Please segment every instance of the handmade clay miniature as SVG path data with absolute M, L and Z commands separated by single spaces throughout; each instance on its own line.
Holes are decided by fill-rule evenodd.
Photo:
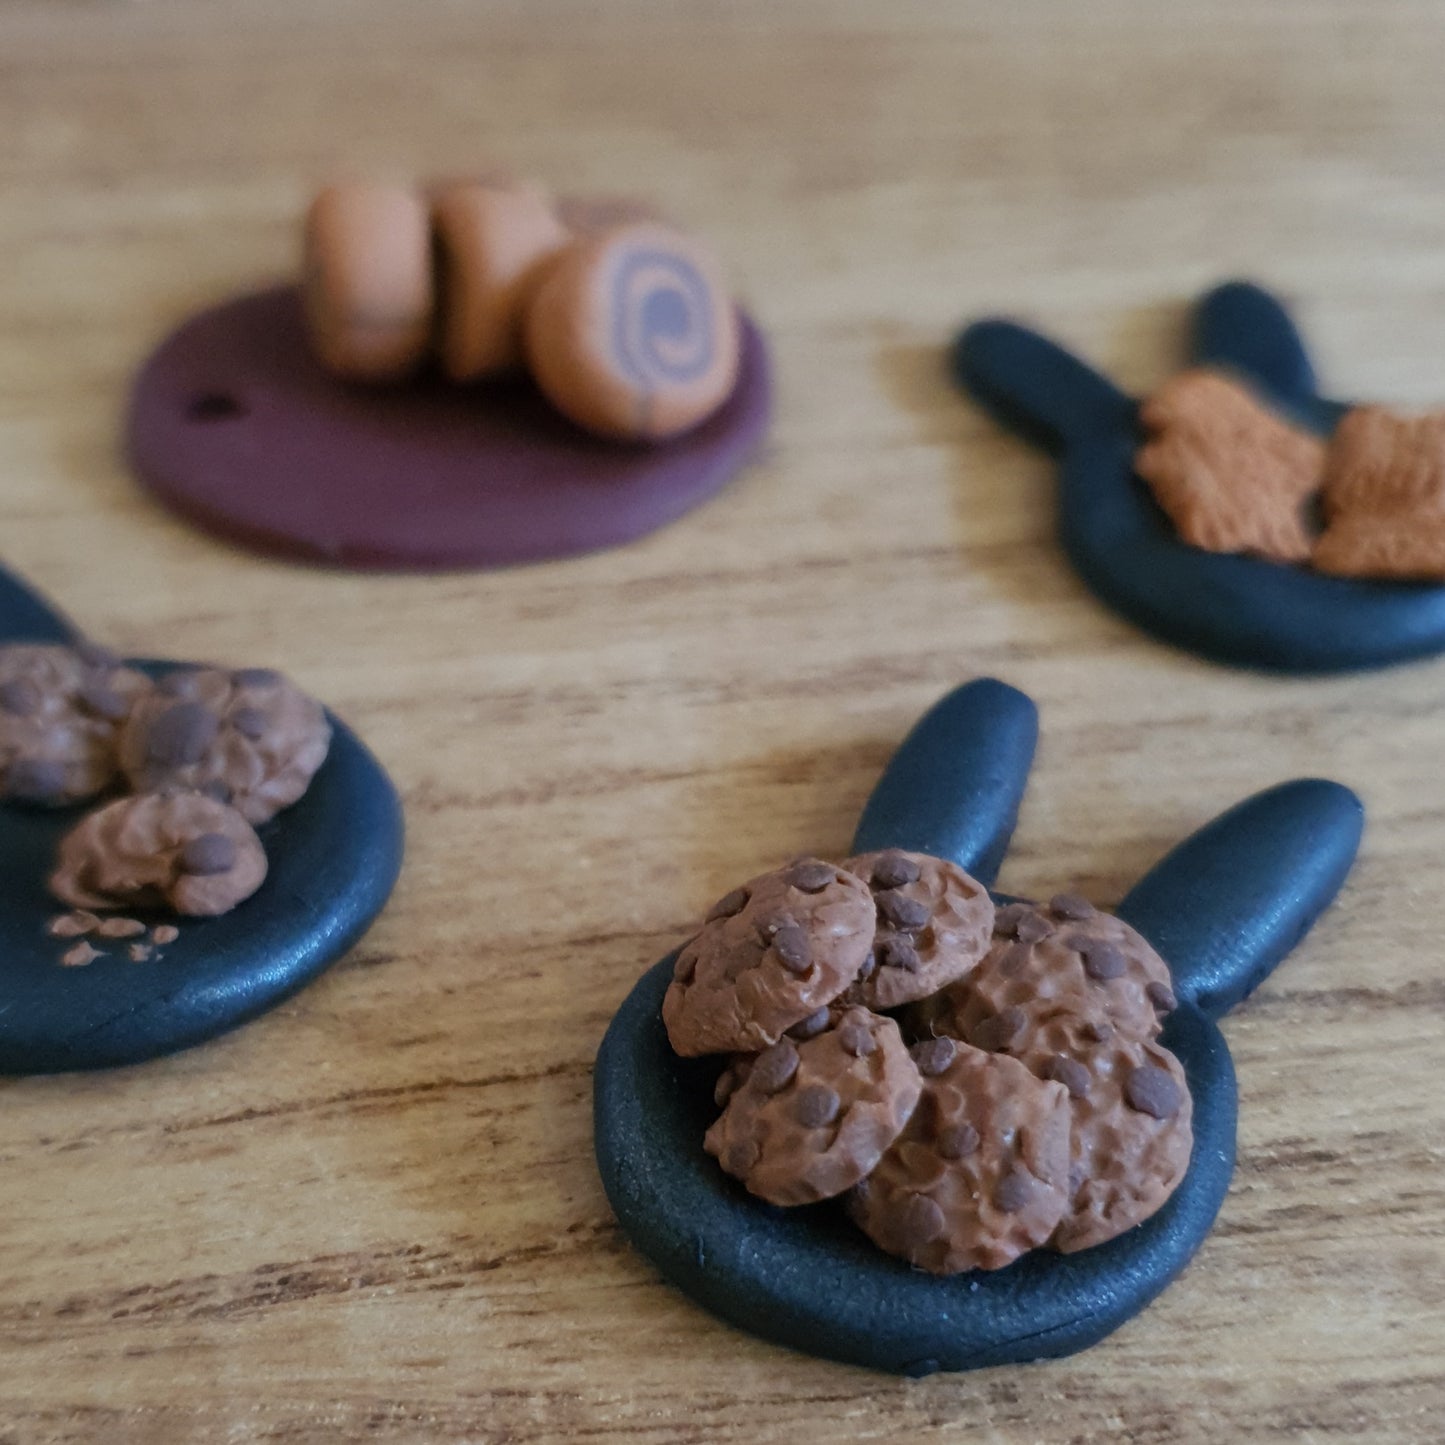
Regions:
M 1445 650 L 1445 586 L 1411 581 L 1360 580 L 1362 571 L 1394 577 L 1429 576 L 1445 555 L 1445 453 L 1426 476 L 1413 462 L 1422 436 L 1445 438 L 1429 419 L 1395 423 L 1394 467 L 1402 480 L 1395 508 L 1382 505 L 1380 488 L 1332 478 L 1324 444 L 1348 412 L 1354 427 L 1379 433 L 1378 417 L 1321 397 L 1301 340 L 1281 304 L 1256 286 L 1236 281 L 1204 296 L 1194 318 L 1191 374 L 1169 385 L 1144 407 L 1079 360 L 1031 330 L 1001 319 L 977 322 L 960 335 L 951 358 L 958 381 L 1001 422 L 1060 458 L 1059 527 L 1063 546 L 1084 580 L 1106 603 L 1157 636 L 1218 661 L 1293 673 L 1322 673 L 1378 666 Z M 1316 492 L 1322 496 L 1327 529 L 1316 544 L 1308 508 Z M 1223 431 L 1210 435 L 1199 427 L 1204 411 L 1224 419 Z M 1153 479 L 1175 522 L 1150 493 L 1139 472 Z M 1344 458 L 1346 467 L 1367 448 L 1355 444 Z
M 1207 1233 L 1226 1195 L 1234 1157 L 1236 1093 L 1229 1053 L 1215 1023 L 1294 948 L 1343 883 L 1358 845 L 1363 811 L 1350 791 L 1323 780 L 1296 780 L 1255 795 L 1183 842 L 1128 893 L 1112 920 L 1068 892 L 1038 908 L 1001 897 L 992 947 L 1047 983 L 1055 1002 L 1040 1028 L 1001 1026 L 971 1042 L 949 1036 L 926 1039 L 911 1052 L 923 1093 L 902 1125 L 908 1074 L 864 1077 L 835 1050 L 798 1079 L 807 1040 L 843 1023 L 830 1006 L 749 1062 L 680 1057 L 669 1041 L 662 1000 L 675 983 L 676 955 L 647 973 L 618 1011 L 599 1051 L 594 1077 L 594 1137 L 603 1185 L 627 1236 L 677 1286 L 728 1321 L 797 1350 L 909 1375 L 966 1369 L 1072 1353 L 1096 1342 L 1142 1308 L 1182 1270 Z M 866 808 L 851 847 L 856 856 L 892 852 L 939 858 L 990 883 L 1010 838 L 1037 737 L 1036 711 L 1024 695 L 987 679 L 955 690 L 921 719 L 890 764 Z M 749 1192 L 760 1169 L 787 1206 L 861 1170 L 846 1213 L 837 1202 L 770 1210 Z M 870 1142 L 839 1170 L 824 1120 L 846 1118 L 860 1100 Z M 731 1101 L 764 1068 L 736 1120 Z M 866 1170 L 881 1135 L 892 1129 L 896 1141 Z M 827 1183 L 800 1185 L 819 1159 Z M 981 960 L 949 988 L 965 991 Z M 797 1098 L 800 1083 L 830 1097 Z M 987 992 L 1006 1014 L 1010 999 Z
M 0 1074 L 42 1073 L 130 1064 L 202 1042 L 276 1006 L 323 971 L 359 939 L 386 901 L 399 871 L 402 842 L 400 803 L 384 772 L 353 733 L 335 717 L 311 714 L 274 673 L 223 673 L 225 705 L 216 716 L 228 770 L 219 769 L 238 805 L 219 800 L 209 774 L 196 792 L 185 779 L 156 782 L 159 791 L 63 808 L 0 804 L 0 857 L 8 884 L 0 921 Z M 0 571 L 0 656 L 12 643 L 39 644 L 100 659 L 69 622 L 11 574 Z M 210 689 L 209 670 L 153 662 L 120 664 L 109 659 L 106 677 L 147 679 L 141 697 L 168 707 L 194 700 L 197 680 Z M 270 819 L 252 828 L 240 806 L 263 798 Z M 298 792 L 299 772 L 315 763 L 315 743 L 324 727 L 329 746 Z M 59 914 L 48 882 L 74 911 Z M 290 719 L 277 742 L 269 731 L 279 718 Z

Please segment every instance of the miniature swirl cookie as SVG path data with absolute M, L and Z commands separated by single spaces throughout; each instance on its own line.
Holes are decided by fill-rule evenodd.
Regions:
M 76 908 L 95 909 L 166 907 L 182 915 L 211 916 L 224 913 L 255 892 L 267 874 L 267 859 L 254 830 L 235 809 L 203 794 L 181 790 L 135 795 L 118 800 L 88 815 L 62 840 L 50 887 L 58 898 Z
M 260 824 L 300 799 L 328 754 L 331 730 L 323 707 L 277 672 L 267 669 L 183 668 L 167 674 L 131 713 L 120 738 L 120 762 L 132 786 L 140 792 L 168 786 L 195 789 L 232 804 L 249 823 Z
M 313 201 L 305 221 L 303 299 L 312 345 L 323 365 L 340 376 L 356 380 L 387 381 L 402 378 L 421 362 L 429 345 L 433 321 L 434 291 L 429 210 L 423 198 L 409 189 L 369 184 L 346 184 L 327 187 Z
M 569 242 L 569 235 L 544 191 L 532 186 L 460 181 L 441 186 L 433 194 L 432 214 L 440 296 L 438 345 L 442 369 L 450 380 L 462 383 L 516 366 L 523 360 L 522 325 L 525 304 L 545 264 Z
M 0 797 L 48 806 L 63 806 L 91 797 L 106 787 L 118 772 L 117 736 L 139 698 L 149 691 L 152 684 L 142 673 L 125 667 L 108 651 L 86 643 L 76 647 L 32 644 L 0 645 Z
M 696 240 L 662 225 L 639 222 L 586 236 L 564 251 L 543 276 L 528 306 L 525 328 L 527 359 L 539 387 L 557 409 L 588 431 L 623 439 L 662 439 L 680 434 L 709 417 L 732 394 L 738 374 L 740 342 L 737 314 L 713 258 Z

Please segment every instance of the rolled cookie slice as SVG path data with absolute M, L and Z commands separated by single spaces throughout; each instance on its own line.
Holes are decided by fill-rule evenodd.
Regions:
M 927 997 L 967 976 L 989 950 L 995 914 L 994 904 L 985 887 L 952 862 L 922 854 L 891 850 L 852 857 L 841 865 L 869 883 L 877 913 L 874 946 L 846 998 L 882 1011 Z
M 994 941 L 985 958 L 966 978 L 926 1005 L 914 1025 L 920 1032 L 947 1033 L 989 1051 L 1016 1054 L 1038 1029 L 1061 1013 L 1092 1029 L 1094 1021 L 1105 1021 L 1127 1037 L 1150 1040 L 1160 1032 L 1162 1018 L 1176 1006 L 1168 967 L 1146 940 L 1122 920 L 1100 912 L 1076 895 L 1056 895 L 1045 908 L 1018 903 L 999 909 L 994 924 Z
M 711 910 L 700 932 L 681 950 L 661 1009 L 673 1050 L 686 1057 L 716 1053 L 756 1053 L 775 1044 L 786 1031 L 814 1015 L 839 996 L 854 979 L 872 944 L 874 907 L 867 887 L 853 874 L 816 859 L 802 859 L 784 869 L 761 875 L 726 896 Z
M 740 1179 L 751 1193 L 782 1207 L 804 1205 L 842 1194 L 868 1175 L 902 1130 L 918 1102 L 922 1082 L 895 1023 L 860 1007 L 844 1010 L 834 1025 L 797 1044 L 787 1036 L 761 1054 L 733 1064 L 720 1081 L 724 1111 L 707 1132 L 704 1145 L 726 1172 Z
M 122 666 L 112 654 L 89 643 L 74 647 L 33 644 L 0 645 L 0 798 L 45 806 L 65 806 L 96 795 L 110 783 L 118 772 L 117 741 L 119 729 L 151 684 L 142 673 Z
M 940 1038 L 916 1045 L 911 1054 L 923 1078 L 923 1095 L 906 1128 L 872 1173 L 850 1195 L 850 1215 L 880 1248 L 936 1275 L 1002 1267 L 1051 1238 L 1067 1205 L 1070 1117 L 1067 1092 L 1062 1084 L 1041 1081 L 1015 1060 Z
M 438 189 L 431 202 L 440 290 L 439 350 L 442 368 L 450 380 L 462 383 L 509 369 L 521 363 L 523 307 L 547 262 L 571 239 L 547 195 L 537 188 L 523 185 L 503 186 L 458 181 Z
M 433 323 L 434 295 L 429 209 L 423 198 L 409 189 L 371 184 L 345 184 L 326 187 L 314 200 L 305 219 L 303 293 L 305 314 L 313 348 L 320 362 L 337 375 L 355 380 L 388 381 L 400 379 L 416 368 L 428 348 Z
M 544 274 L 526 309 L 525 344 L 528 363 L 541 390 L 556 409 L 587 430 L 618 439 L 665 439 L 689 430 L 717 410 L 732 393 L 739 373 L 740 335 L 737 314 L 714 258 L 699 242 L 681 232 L 656 224 L 639 222 L 583 237 L 564 252 Z
M 50 887 L 55 896 L 74 907 L 86 909 L 145 908 L 164 907 L 182 915 L 209 916 L 225 913 L 255 892 L 267 874 L 267 859 L 254 830 L 235 809 L 196 792 L 170 791 L 124 797 L 88 815 L 62 839 Z
M 323 707 L 275 670 L 254 668 L 231 671 L 214 668 L 192 668 L 168 673 L 131 713 L 120 738 L 120 762 L 132 786 L 140 792 L 166 787 L 192 788 L 232 804 L 251 824 L 260 824 L 299 799 L 326 758 L 332 733 Z

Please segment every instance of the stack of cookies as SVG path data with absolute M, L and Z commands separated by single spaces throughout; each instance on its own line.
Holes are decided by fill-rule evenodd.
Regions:
M 328 753 L 332 729 L 321 706 L 278 673 L 267 669 L 178 668 L 155 681 L 94 645 L 14 644 L 0 647 L 0 800 L 47 808 L 67 807 L 119 788 L 124 795 L 87 814 L 62 840 L 50 891 L 94 922 L 101 937 L 126 937 L 143 930 L 103 930 L 90 910 L 155 909 L 191 916 L 223 914 L 256 891 L 267 873 L 267 860 L 255 828 L 301 798 Z M 51 930 L 63 938 L 87 931 L 71 922 Z
M 1156 1041 L 1174 1000 L 1166 964 L 1137 932 L 1073 895 L 1058 895 L 1045 908 L 1015 903 L 997 910 L 986 889 L 955 864 L 926 855 L 890 849 L 832 865 L 810 857 L 754 879 L 720 901 L 678 957 L 662 1011 L 670 1042 L 680 1056 L 726 1055 L 714 1097 L 721 1111 L 703 1142 L 721 1168 L 770 1205 L 793 1207 L 844 1196 L 850 1216 L 879 1247 L 933 1273 L 1000 1268 L 1032 1248 L 1077 1251 L 1113 1237 L 1154 1214 L 1184 1177 L 1192 1144 L 1190 1099 L 1180 1063 Z

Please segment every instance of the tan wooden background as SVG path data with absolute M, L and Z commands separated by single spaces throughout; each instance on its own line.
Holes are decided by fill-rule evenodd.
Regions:
M 0 1081 L 0 1442 L 503 1441 L 1437 1441 L 1445 1436 L 1445 965 L 1441 955 L 1445 660 L 1368 676 L 1304 682 L 1229 673 L 1153 644 L 1094 603 L 1052 545 L 1050 468 L 972 411 L 944 380 L 940 351 L 959 321 L 996 308 L 1028 315 L 1142 388 L 1174 365 L 1186 302 L 1224 274 L 1260 276 L 1293 298 L 1339 391 L 1416 404 L 1445 398 L 1445 9 L 1423 0 L 1360 3 L 954 0 L 445 3 L 371 0 L 0 0 L 0 553 L 118 647 L 283 666 L 353 721 L 393 771 L 409 807 L 410 857 L 393 905 L 356 953 L 285 1009 L 207 1048 L 114 1075 Z M 1242 1080 L 1240 1167 L 1217 1229 L 1188 1273 L 1150 1310 L 1090 1354 L 1043 1366 L 909 1383 L 792 1355 L 725 1328 L 667 1288 L 618 1236 L 590 1159 L 590 1060 L 614 1006 L 704 904 L 751 872 L 805 849 L 837 854 L 889 749 L 938 693 L 978 672 L 998 673 L 1038 698 L 1045 739 L 1005 884 L 1021 891 L 1075 885 L 1108 903 L 1165 847 L 1239 797 L 1288 776 L 1321 771 L 1358 787 L 1371 809 L 1365 854 L 1337 909 L 1226 1029 Z M 776 346 L 779 410 L 767 457 L 722 498 L 642 546 L 498 575 L 368 579 L 269 564 L 198 538 L 136 494 L 116 453 L 128 372 L 187 311 L 288 269 L 307 188 L 341 169 L 408 176 L 500 159 L 573 190 L 643 191 L 714 238 Z

